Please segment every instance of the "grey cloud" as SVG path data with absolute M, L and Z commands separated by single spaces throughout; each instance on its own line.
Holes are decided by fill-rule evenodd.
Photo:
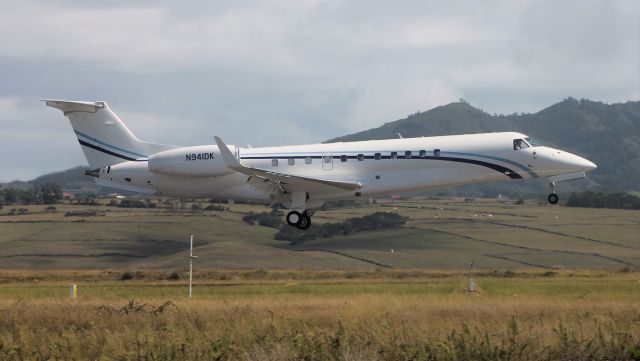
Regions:
M 367 128 L 464 97 L 489 112 L 535 111 L 567 96 L 583 97 L 612 102 L 640 98 L 640 3 L 633 1 L 499 1 L 465 2 L 408 1 L 201 1 L 173 2 L 120 1 L 104 3 L 59 0 L 55 1 L 7 1 L 0 3 L 0 113 L 2 181 L 33 176 L 82 162 L 82 155 L 62 114 L 35 101 L 41 98 L 106 100 L 142 139 L 173 144 L 206 144 L 217 133 L 230 143 L 260 145 L 315 142 Z M 25 143 L 35 144 L 20 160 L 6 155 L 15 149 L 25 149 Z

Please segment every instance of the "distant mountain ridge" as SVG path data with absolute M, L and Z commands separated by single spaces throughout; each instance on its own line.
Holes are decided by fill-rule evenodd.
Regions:
M 533 114 L 491 115 L 464 102 L 456 102 L 411 115 L 409 117 L 385 124 L 379 127 L 333 139 L 326 142 L 349 141 L 396 138 L 399 132 L 404 138 L 413 137 L 508 131 L 519 131 L 541 141 L 545 144 L 558 147 L 583 156 L 593 161 L 598 165 L 598 169 L 590 173 L 590 177 L 602 187 L 624 190 L 640 190 L 640 101 L 631 101 L 624 103 L 609 104 L 583 99 L 569 98 Z

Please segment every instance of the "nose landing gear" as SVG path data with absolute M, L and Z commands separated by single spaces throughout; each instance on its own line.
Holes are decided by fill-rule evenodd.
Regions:
M 307 211 L 299 212 L 294 210 L 290 212 L 286 215 L 286 221 L 288 225 L 299 228 L 299 229 L 304 230 L 308 229 L 311 225 L 311 219 Z
M 556 193 L 557 183 L 562 182 L 569 181 L 586 177 L 586 171 L 578 171 L 580 172 L 567 173 L 549 177 L 550 185 L 551 189 L 551 193 L 548 197 L 549 203 L 553 204 L 557 204 L 559 199 Z

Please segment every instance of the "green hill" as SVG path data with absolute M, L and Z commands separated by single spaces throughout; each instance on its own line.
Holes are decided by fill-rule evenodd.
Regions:
M 86 176 L 84 173 L 90 167 L 82 166 L 79 166 L 62 171 L 50 173 L 40 176 L 30 181 L 33 185 L 39 186 L 48 182 L 52 182 L 62 186 L 66 189 L 80 189 L 89 187 L 90 188 L 95 188 L 94 182 L 92 178 Z
M 633 190 L 640 190 L 640 101 L 612 104 L 570 98 L 533 114 L 491 115 L 464 102 L 453 103 L 424 112 L 413 114 L 404 119 L 384 124 L 380 127 L 333 139 L 327 142 L 349 141 L 396 138 L 398 133 L 405 137 L 414 137 L 506 131 L 520 131 L 551 146 L 557 146 L 568 151 L 584 156 L 598 164 L 598 169 L 590 173 L 590 177 L 600 186 L 612 189 Z M 545 182 L 533 183 L 533 188 L 546 187 Z M 461 189 L 471 190 L 483 187 L 466 187 Z M 493 188 L 489 185 L 483 188 Z

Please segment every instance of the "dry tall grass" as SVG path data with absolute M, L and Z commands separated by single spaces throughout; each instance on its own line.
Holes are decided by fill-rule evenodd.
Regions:
M 464 292 L 464 277 L 459 274 L 399 281 L 386 274 L 379 278 L 333 280 L 329 282 L 307 281 L 206 286 L 196 287 L 196 298 L 189 300 L 184 297 L 184 287 L 164 284 L 139 284 L 105 287 L 100 284 L 80 286 L 80 299 L 74 301 L 49 293 L 38 293 L 36 286 L 11 284 L 0 287 L 0 359 L 5 360 L 337 360 L 443 360 L 640 359 L 640 274 L 593 275 L 587 273 L 577 276 L 495 278 L 477 276 L 480 293 Z M 19 293 L 20 287 L 35 289 L 34 293 Z M 128 300 L 124 295 L 133 296 L 137 301 Z

